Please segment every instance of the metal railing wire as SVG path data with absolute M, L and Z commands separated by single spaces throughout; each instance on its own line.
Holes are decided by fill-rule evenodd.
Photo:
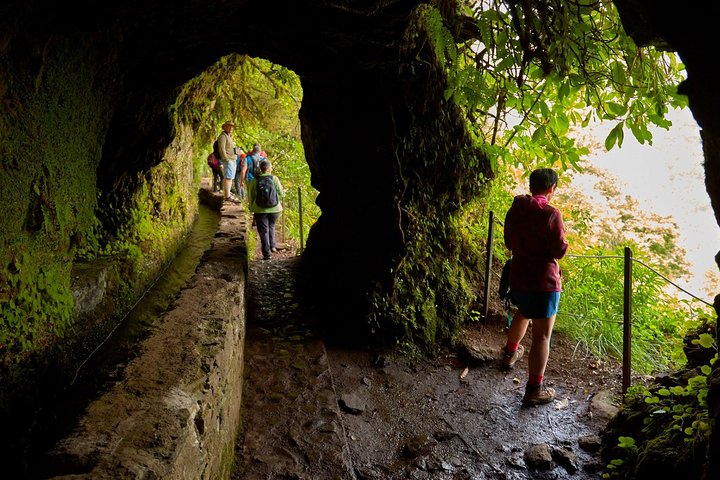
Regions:
M 623 286 L 623 322 L 593 318 L 592 320 L 623 325 L 623 340 L 622 357 L 623 370 L 622 393 L 625 394 L 630 384 L 631 366 L 632 315 L 631 311 L 632 303 L 632 264 L 638 263 L 668 283 L 694 299 L 712 308 L 714 305 L 681 287 L 661 273 L 641 260 L 633 258 L 631 249 L 625 246 L 624 255 L 585 255 L 567 254 L 566 257 L 596 259 L 623 259 L 624 263 Z M 486 245 L 486 257 L 484 303 L 484 317 L 487 322 L 489 311 L 489 307 L 494 240 L 494 225 L 498 224 L 504 227 L 504 223 L 495 217 L 494 212 L 490 211 L 488 225 L 488 237 Z M 587 317 L 571 313 L 562 312 L 563 315 L 587 318 Z

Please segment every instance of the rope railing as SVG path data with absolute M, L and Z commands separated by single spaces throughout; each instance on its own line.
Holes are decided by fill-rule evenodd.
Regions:
M 683 288 L 678 285 L 656 270 L 638 259 L 634 259 L 634 262 L 638 263 L 651 271 L 675 287 L 691 297 L 701 302 L 710 307 L 714 305 L 700 298 Z
M 638 263 L 668 283 L 694 299 L 713 308 L 712 304 L 683 288 L 641 260 L 633 258 L 630 248 L 625 247 L 624 255 L 586 255 L 568 254 L 566 257 L 596 259 L 623 259 L 624 263 L 623 300 L 623 322 L 617 321 L 597 319 L 590 319 L 610 323 L 623 324 L 623 356 L 622 360 L 623 368 L 622 393 L 625 394 L 630 384 L 631 368 L 631 339 L 632 321 L 631 316 L 632 294 L 632 263 Z M 494 229 L 495 224 L 504 225 L 501 221 L 497 219 L 492 211 L 489 211 L 488 238 L 486 246 L 486 260 L 484 310 L 486 320 L 488 319 L 491 276 L 491 269 L 493 257 Z M 571 313 L 562 312 L 563 315 L 589 318 L 584 316 Z

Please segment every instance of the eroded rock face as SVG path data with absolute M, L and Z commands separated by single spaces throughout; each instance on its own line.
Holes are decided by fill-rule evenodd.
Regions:
M 657 2 L 649 0 L 613 0 L 621 15 L 624 27 L 639 45 L 656 45 L 678 53 L 686 67 L 687 79 L 679 86 L 679 92 L 688 96 L 690 107 L 701 129 L 705 161 L 705 183 L 718 224 L 720 224 L 720 89 L 717 85 L 714 62 L 709 59 L 717 57 L 716 37 L 717 25 L 716 20 L 720 14 L 720 4 L 709 0 L 680 5 L 673 2 Z M 715 478 L 720 476 L 720 409 L 710 407 L 710 417 L 714 419 L 714 427 L 708 448 L 707 462 L 703 478 Z M 710 382 L 708 398 L 720 396 L 720 385 Z M 716 363 L 713 375 L 709 378 L 716 378 L 720 363 Z M 716 257 L 716 262 L 720 268 L 720 252 Z M 716 299 L 716 311 L 720 302 Z

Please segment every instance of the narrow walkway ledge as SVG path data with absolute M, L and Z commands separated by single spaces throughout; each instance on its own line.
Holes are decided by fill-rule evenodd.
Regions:
M 59 442 L 49 454 L 45 478 L 64 479 L 216 479 L 228 477 L 232 464 L 234 442 L 240 423 L 246 310 L 245 288 L 248 269 L 244 206 L 231 204 L 221 206 L 221 219 L 218 231 L 195 274 L 179 295 L 174 305 L 158 322 L 152 334 L 142 342 L 139 355 L 127 365 L 122 380 L 91 404 L 71 434 Z

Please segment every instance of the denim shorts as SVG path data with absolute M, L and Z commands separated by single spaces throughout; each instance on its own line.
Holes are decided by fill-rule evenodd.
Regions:
M 237 163 L 234 159 L 230 161 L 221 161 L 223 169 L 224 178 L 230 180 L 234 179 L 236 174 Z
M 513 302 L 518 308 L 522 315 L 530 319 L 540 319 L 549 318 L 557 313 L 560 299 L 560 292 L 523 292 L 511 291 Z

